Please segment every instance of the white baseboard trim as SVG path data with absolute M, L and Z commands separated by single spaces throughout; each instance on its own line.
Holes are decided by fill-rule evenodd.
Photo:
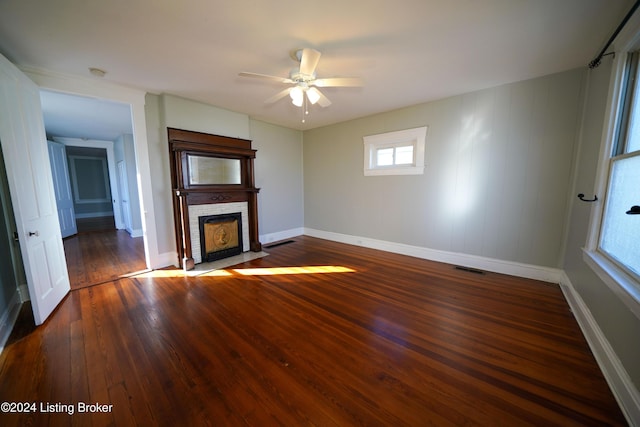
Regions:
M 23 303 L 29 301 L 30 301 L 30 297 L 29 290 L 27 284 L 23 284 L 18 286 L 18 290 L 20 301 Z
M 561 289 L 589 345 L 594 356 L 625 416 L 631 426 L 640 426 L 640 393 L 634 384 L 585 303 L 574 287 L 567 275 L 563 271 L 560 283 Z
M 177 264 L 178 257 L 177 252 L 167 252 L 158 254 L 156 258 L 152 260 L 151 269 L 159 269 L 167 267 L 172 266 L 180 268 L 181 266 Z
M 77 218 L 84 219 L 84 218 L 105 217 L 114 216 L 114 215 L 112 211 L 105 211 L 103 212 L 80 213 L 76 213 L 75 216 Z
M 17 288 L 6 310 L 0 317 L 0 354 L 2 353 L 15 324 L 22 304 L 20 293 Z
M 126 229 L 126 230 L 130 235 L 133 238 L 142 237 L 143 235 L 143 230 L 141 229 Z
M 305 229 L 301 227 L 300 228 L 296 228 L 282 231 L 273 233 L 264 234 L 259 236 L 259 239 L 262 244 L 267 244 L 291 238 L 305 234 Z
M 309 228 L 304 228 L 304 235 L 360 246 L 411 256 L 424 259 L 499 273 L 554 283 L 560 283 L 563 271 L 560 269 L 533 265 L 478 256 L 444 251 L 362 237 L 318 230 Z

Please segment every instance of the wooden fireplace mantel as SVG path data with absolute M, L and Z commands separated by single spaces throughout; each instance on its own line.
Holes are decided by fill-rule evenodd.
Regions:
M 262 250 L 258 232 L 257 196 L 259 189 L 255 187 L 254 168 L 253 162 L 256 156 L 256 150 L 252 149 L 250 140 L 241 139 L 176 129 L 168 127 L 168 132 L 174 213 L 175 233 L 179 262 L 186 271 L 194 268 L 189 219 L 189 207 L 196 205 L 238 202 L 247 202 L 248 209 L 249 241 L 251 251 L 258 252 Z M 192 155 L 228 159 L 236 159 L 240 161 L 240 184 L 190 185 L 187 155 Z

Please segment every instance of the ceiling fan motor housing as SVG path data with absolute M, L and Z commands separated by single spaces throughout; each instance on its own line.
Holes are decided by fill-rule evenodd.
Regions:
M 308 83 L 316 79 L 316 73 L 310 74 L 305 74 L 300 72 L 299 68 L 295 68 L 290 71 L 289 75 L 290 79 L 299 84 L 304 83 Z

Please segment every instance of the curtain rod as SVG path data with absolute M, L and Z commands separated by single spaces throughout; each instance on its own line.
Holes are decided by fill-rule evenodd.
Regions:
M 637 0 L 615 31 L 597 57 L 588 64 L 588 67 L 591 69 L 598 67 L 603 56 L 608 48 L 626 24 L 636 10 L 640 5 L 640 0 Z

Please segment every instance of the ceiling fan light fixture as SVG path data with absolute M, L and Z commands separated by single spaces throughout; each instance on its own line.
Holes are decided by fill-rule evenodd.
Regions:
M 298 107 L 301 107 L 303 103 L 304 92 L 303 91 L 299 86 L 294 86 L 296 87 L 292 88 L 289 94 L 291 98 L 293 104 Z
M 306 94 L 309 101 L 312 105 L 316 104 L 320 98 L 320 94 L 318 90 L 314 87 L 312 87 L 307 90 Z
M 312 48 L 296 49 L 291 54 L 292 59 L 298 63 L 298 67 L 291 69 L 289 73 L 289 77 L 285 78 L 262 74 L 247 72 L 241 72 L 238 76 L 247 77 L 258 78 L 292 86 L 282 90 L 273 96 L 267 99 L 264 103 L 271 104 L 284 98 L 289 95 L 293 105 L 303 108 L 303 118 L 308 113 L 308 105 L 319 105 L 324 108 L 328 107 L 333 103 L 325 96 L 319 88 L 328 87 L 355 87 L 362 86 L 362 82 L 360 78 L 343 77 L 317 78 L 316 67 L 321 56 L 320 52 Z

